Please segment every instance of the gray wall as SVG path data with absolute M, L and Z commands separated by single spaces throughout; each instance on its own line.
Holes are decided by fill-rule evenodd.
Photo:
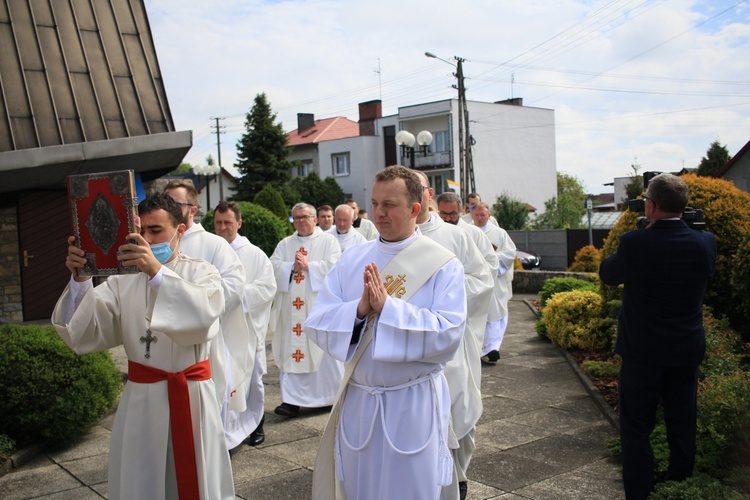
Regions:
M 518 249 L 539 254 L 541 258 L 541 269 L 546 270 L 566 270 L 568 261 L 567 248 L 567 236 L 565 230 L 544 230 L 524 231 L 520 230 L 518 231 L 507 231 L 513 241 Z

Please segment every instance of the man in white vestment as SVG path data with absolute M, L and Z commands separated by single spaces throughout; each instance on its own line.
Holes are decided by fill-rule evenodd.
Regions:
M 490 212 L 487 203 L 479 202 L 471 212 L 474 225 L 480 228 L 488 237 L 498 257 L 499 265 L 495 280 L 495 298 L 490 307 L 482 350 L 482 361 L 488 364 L 496 364 L 500 357 L 499 351 L 508 322 L 508 303 L 512 295 L 513 268 L 516 254 L 516 246 L 505 230 L 489 223 Z
M 330 231 L 334 224 L 334 212 L 332 207 L 328 205 L 323 205 L 317 208 L 317 223 L 321 230 L 326 231 Z
M 300 407 L 328 409 L 333 403 L 343 375 L 343 363 L 335 359 L 312 342 L 303 331 L 302 326 L 312 308 L 325 277 L 341 254 L 340 248 L 336 238 L 316 227 L 316 209 L 307 203 L 298 203 L 292 209 L 293 224 L 296 230 L 294 234 L 280 241 L 271 257 L 277 286 L 277 293 L 273 304 L 271 321 L 273 333 L 272 346 L 275 361 L 280 370 L 281 404 L 275 408 L 275 414 L 294 418 L 300 414 Z
M 473 221 L 471 213 L 474 207 L 482 201 L 480 195 L 477 193 L 470 193 L 467 197 L 465 214 L 461 217 L 463 221 L 471 225 Z M 500 227 L 495 217 L 490 213 L 489 218 L 489 222 L 498 227 Z
M 185 230 L 181 208 L 170 198 L 159 193 L 140 203 L 140 233 L 128 234 L 128 243 L 118 248 L 118 259 L 124 266 L 136 266 L 139 273 L 112 276 L 95 288 L 90 278 L 78 276 L 78 272 L 86 263 L 83 250 L 75 246 L 75 237 L 69 237 L 66 265 L 73 276 L 56 304 L 51 321 L 63 341 L 78 354 L 102 351 L 123 345 L 128 358 L 128 381 L 121 397 L 112 430 L 109 452 L 108 496 L 112 499 L 179 498 L 234 499 L 234 491 L 231 464 L 224 442 L 222 425 L 209 363 L 209 342 L 219 332 L 219 318 L 225 306 L 218 271 L 207 262 L 187 257 L 179 251 L 180 240 Z
M 225 300 L 225 310 L 220 319 L 220 334 L 212 340 L 210 353 L 213 375 L 217 390 L 217 401 L 220 406 L 225 427 L 227 427 L 227 410 L 244 411 L 246 407 L 247 382 L 252 372 L 255 358 L 250 355 L 251 345 L 255 345 L 251 339 L 242 304 L 245 282 L 245 271 L 238 256 L 224 239 L 206 231 L 200 223 L 194 220 L 198 207 L 197 203 L 198 195 L 192 183 L 182 180 L 173 180 L 168 183 L 164 192 L 177 202 L 181 207 L 187 228 L 181 240 L 181 251 L 191 257 L 205 260 L 217 268 L 222 278 L 221 282 Z
M 475 428 L 483 409 L 481 397 L 481 342 L 479 338 L 484 330 L 489 307 L 494 289 L 494 281 L 480 252 L 468 233 L 452 224 L 445 223 L 436 211 L 427 210 L 434 200 L 434 190 L 430 187 L 428 178 L 422 171 L 416 171 L 420 178 L 422 187 L 422 207 L 417 219 L 417 225 L 423 234 L 453 253 L 463 265 L 467 304 L 466 328 L 457 354 L 446 366 L 444 371 L 448 384 L 451 397 L 451 438 L 449 442 L 454 462 L 454 480 L 450 488 L 443 488 L 442 498 L 453 499 L 458 495 L 461 500 L 466 498 L 468 486 L 467 472 L 475 445 Z
M 423 235 L 415 225 L 421 206 L 422 186 L 416 173 L 402 166 L 392 166 L 377 172 L 372 193 L 373 218 L 381 236 L 343 254 L 325 280 L 315 305 L 303 328 L 310 338 L 336 358 L 347 362 L 345 377 L 318 451 L 313 478 L 313 499 L 439 499 L 442 488 L 451 484 L 453 471 L 452 457 L 448 448 L 448 430 L 450 418 L 450 394 L 443 370 L 459 348 L 465 327 L 466 301 L 463 266 L 453 254 Z
M 255 359 L 254 367 L 249 379 L 246 397 L 246 410 L 242 412 L 227 410 L 227 419 L 226 434 L 228 446 L 230 450 L 244 442 L 251 446 L 256 446 L 264 443 L 265 437 L 263 428 L 264 418 L 264 387 L 262 378 L 266 371 L 265 340 L 270 316 L 271 306 L 276 290 L 276 283 L 272 266 L 270 260 L 260 248 L 252 244 L 247 237 L 237 234 L 242 225 L 241 210 L 239 204 L 222 201 L 217 205 L 214 215 L 214 225 L 216 233 L 225 239 L 239 256 L 244 268 L 246 281 L 243 302 L 246 319 L 252 335 L 250 346 L 252 355 Z
M 341 204 L 336 207 L 334 219 L 335 225 L 329 231 L 337 240 L 341 248 L 341 252 L 350 247 L 368 241 L 358 230 L 352 230 L 352 224 L 354 219 L 353 214 L 353 210 L 349 205 Z
M 368 219 L 364 218 L 359 215 L 359 208 L 355 199 L 348 199 L 345 203 L 353 209 L 353 212 L 356 216 L 353 222 L 352 226 L 356 229 L 369 241 L 376 239 L 378 236 L 378 232 L 374 223 Z

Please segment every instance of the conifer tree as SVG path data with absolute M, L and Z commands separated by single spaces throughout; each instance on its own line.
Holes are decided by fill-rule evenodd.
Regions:
M 246 131 L 237 144 L 237 160 L 235 166 L 241 174 L 232 200 L 250 201 L 267 183 L 278 190 L 290 180 L 290 170 L 295 164 L 287 159 L 291 149 L 287 144 L 288 140 L 281 123 L 274 123 L 276 117 L 264 92 L 255 96 L 253 106 L 246 116 L 245 126 Z

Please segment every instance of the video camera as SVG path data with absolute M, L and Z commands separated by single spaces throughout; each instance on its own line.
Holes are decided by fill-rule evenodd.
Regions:
M 682 218 L 690 228 L 698 230 L 706 230 L 706 225 L 704 218 L 704 214 L 703 210 L 686 206 L 682 214 Z M 628 200 L 628 209 L 633 212 L 645 213 L 645 199 Z M 649 171 L 643 173 L 643 186 L 645 191 L 652 178 L 662 173 L 662 172 Z M 636 225 L 638 229 L 642 229 L 648 226 L 649 222 L 645 215 L 637 218 Z

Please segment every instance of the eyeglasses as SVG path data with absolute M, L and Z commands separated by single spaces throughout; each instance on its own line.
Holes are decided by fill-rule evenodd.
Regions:
M 439 213 L 440 216 L 449 217 L 451 218 L 456 217 L 459 215 L 457 211 L 454 211 L 449 213 L 441 210 Z
M 305 215 L 303 216 L 293 216 L 293 220 L 296 222 L 302 221 L 308 219 L 314 218 L 316 216 L 310 215 Z
M 422 186 L 422 190 L 428 190 L 432 188 L 428 186 Z
M 188 203 L 178 202 L 180 201 L 175 201 L 175 203 L 183 207 L 191 207 L 195 206 L 195 205 Z

